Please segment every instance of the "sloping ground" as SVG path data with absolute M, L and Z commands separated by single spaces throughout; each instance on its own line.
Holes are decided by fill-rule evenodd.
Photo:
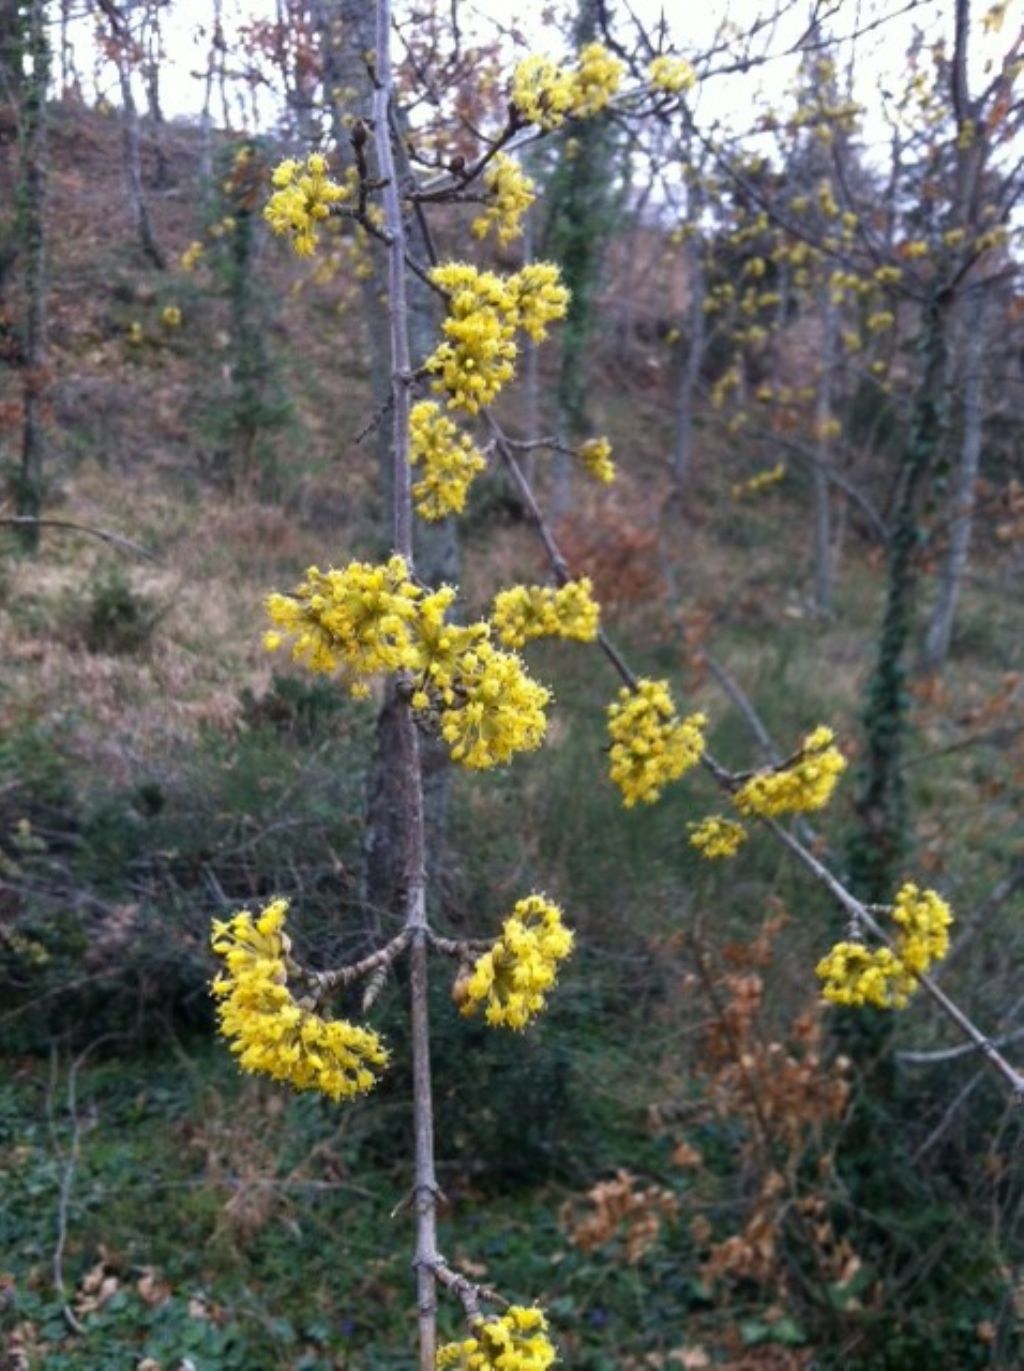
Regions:
M 380 546 L 372 444 L 354 444 L 372 409 L 358 294 L 345 276 L 317 285 L 272 242 L 260 246 L 255 274 L 264 339 L 291 416 L 261 433 L 261 461 L 248 470 L 223 465 L 233 352 L 223 259 L 194 187 L 196 144 L 188 129 L 171 130 L 172 188 L 150 196 L 157 234 L 173 260 L 197 237 L 210 249 L 197 273 L 143 267 L 124 209 L 116 125 L 105 116 L 69 109 L 54 116 L 49 512 L 133 540 L 152 557 L 54 528 L 36 560 L 5 551 L 0 562 L 0 959 L 10 1079 L 0 1092 L 0 1324 L 12 1366 L 83 1371 L 109 1366 L 228 1368 L 407 1368 L 411 1307 L 405 1217 L 392 1213 L 407 1187 L 407 1058 L 400 986 L 388 986 L 378 1013 L 395 1047 L 396 1070 L 379 1095 L 342 1112 L 241 1079 L 211 1033 L 206 945 L 210 916 L 285 891 L 295 899 L 300 938 L 315 958 L 361 945 L 365 921 L 357 900 L 362 795 L 374 713 L 262 653 L 260 600 L 309 564 L 371 554 Z M 1005 1167 L 1017 1136 L 986 1076 L 971 1088 L 972 1108 L 944 1124 L 949 1097 L 928 1074 L 901 1067 L 906 1153 L 929 1141 L 926 1159 L 900 1172 L 918 1203 L 884 1215 L 882 1250 L 846 1251 L 832 1234 L 833 1313 L 803 1324 L 799 1261 L 762 1283 L 739 1276 L 711 1285 L 705 1268 L 712 1241 L 772 1247 L 756 1220 L 776 1172 L 760 1166 L 749 1117 L 706 1066 L 708 1028 L 736 1023 L 702 984 L 690 939 L 765 986 L 758 1039 L 814 1042 L 812 964 L 837 931 L 829 906 L 759 838 L 732 871 L 711 869 L 684 846 L 685 825 L 716 801 L 698 782 L 675 787 L 652 812 L 624 815 L 605 779 L 603 711 L 617 684 L 586 650 L 536 654 L 558 697 L 550 748 L 498 777 L 456 782 L 444 882 L 446 925 L 478 935 L 529 884 L 563 899 L 581 943 L 542 1031 L 504 1042 L 457 1018 L 442 984 L 435 1005 L 447 1252 L 468 1271 L 549 1306 L 573 1371 L 722 1364 L 751 1371 L 858 1364 L 842 1351 L 877 1326 L 875 1367 L 1015 1365 L 987 1323 L 1004 1308 L 1014 1246 L 985 1225 L 1013 1207 Z M 615 370 L 595 378 L 594 425 L 609 429 L 624 476 L 610 494 L 578 488 L 564 535 L 574 559 L 590 573 L 640 671 L 672 677 L 681 699 L 712 714 L 715 751 L 739 767 L 755 758 L 749 731 L 705 669 L 708 649 L 730 669 L 785 750 L 818 720 L 830 721 L 856 762 L 856 716 L 881 602 L 878 556 L 848 536 L 837 617 L 823 624 L 806 610 L 807 493 L 799 472 L 759 499 L 735 502 L 728 491 L 754 460 L 744 445 L 703 430 L 697 483 L 684 514 L 668 503 L 663 460 L 672 428 L 671 364 L 662 356 L 625 386 Z M 971 937 L 948 982 L 985 1019 L 1015 996 L 1020 896 L 989 904 L 1019 839 L 1022 640 L 1007 559 L 983 533 L 954 661 L 940 686 L 918 687 L 910 778 L 920 834 L 914 869 L 947 888 Z M 478 605 L 515 575 L 543 576 L 543 563 L 515 505 L 497 480 L 482 483 L 465 524 L 465 582 Z M 631 1205 L 629 1185 L 602 1192 L 593 1247 L 571 1240 L 590 1211 L 581 1194 L 625 1166 L 641 1177 L 635 1227 L 615 1220 L 612 1195 Z M 947 1029 L 919 1007 L 897 1029 L 910 1046 L 948 1045 Z M 854 787 L 847 782 L 820 835 L 840 861 Z M 757 942 L 765 915 L 784 908 L 791 916 L 770 966 Z M 16 448 L 18 374 L 3 377 L 6 452 Z M 976 1067 L 958 1059 L 939 1073 L 966 1088 Z M 64 1298 L 54 1288 L 52 1259 L 63 1226 Z M 161 323 L 165 305 L 182 309 L 180 329 Z

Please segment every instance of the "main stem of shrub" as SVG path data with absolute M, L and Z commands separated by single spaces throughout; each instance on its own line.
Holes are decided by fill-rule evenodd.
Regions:
M 433 1371 L 436 1354 L 436 1271 L 439 1261 L 436 1243 L 436 1181 L 429 1031 L 428 982 L 428 937 L 423 792 L 419 739 L 409 708 L 403 702 L 395 735 L 393 762 L 402 780 L 400 830 L 405 876 L 405 927 L 410 930 L 410 1001 L 414 1094 L 415 1170 L 413 1201 L 417 1230 L 414 1262 L 417 1274 L 420 1371 Z M 376 0 L 376 84 L 373 107 L 379 170 L 384 183 L 383 202 L 388 239 L 388 312 L 390 333 L 393 428 L 393 521 L 395 550 L 405 558 L 411 574 L 413 567 L 411 485 L 408 457 L 409 388 L 412 372 L 409 343 L 405 271 L 405 238 L 400 195 L 390 135 L 389 116 L 392 85 L 390 46 L 391 0 Z

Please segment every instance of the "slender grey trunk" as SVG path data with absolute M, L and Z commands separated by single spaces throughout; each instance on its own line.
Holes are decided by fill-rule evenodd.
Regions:
M 680 489 L 688 483 L 692 468 L 693 420 L 701 367 L 706 345 L 706 317 L 704 307 L 706 295 L 706 281 L 703 259 L 703 246 L 699 231 L 699 220 L 702 206 L 698 190 L 691 191 L 691 212 L 688 216 L 688 227 L 693 231 L 688 238 L 686 259 L 689 284 L 687 353 L 680 375 L 676 409 L 676 428 L 672 456 L 672 472 L 676 484 Z
M 390 761 L 402 780 L 400 848 L 403 861 L 404 925 L 410 932 L 410 1008 L 413 1069 L 414 1174 L 413 1205 L 416 1222 L 415 1266 L 417 1285 L 420 1371 L 434 1371 L 436 1356 L 436 1273 L 440 1260 L 437 1247 L 436 1216 L 438 1190 L 436 1177 L 429 1027 L 429 926 L 426 902 L 426 839 L 419 735 L 407 702 L 401 702 L 396 731 L 397 748 Z M 408 454 L 409 379 L 412 361 L 406 293 L 405 234 L 396 163 L 392 151 L 390 106 L 393 92 L 390 56 L 390 0 L 376 0 L 376 65 L 378 80 L 373 102 L 375 138 L 379 168 L 383 179 L 385 220 L 390 240 L 388 255 L 388 307 L 392 401 L 394 547 L 413 566 L 411 484 Z
M 47 345 L 47 283 L 46 222 L 47 170 L 47 89 L 49 73 L 49 51 L 46 32 L 45 0 L 31 0 L 28 16 L 27 49 L 32 69 L 25 77 L 22 116 L 22 160 L 20 222 L 21 251 L 23 255 L 25 324 L 23 364 L 23 419 L 20 475 L 17 485 L 17 511 L 19 516 L 37 519 L 42 509 L 44 455 L 41 412 Z M 39 526 L 29 525 L 21 531 L 25 550 L 34 551 L 39 543 Z
M 401 839 L 401 777 L 394 764 L 406 708 L 390 685 L 378 718 L 374 757 L 369 774 L 363 848 L 362 903 L 369 917 L 369 932 L 375 932 L 380 918 L 400 910 L 404 881 Z M 371 122 L 374 117 L 366 57 L 376 46 L 373 9 L 361 0 L 317 1 L 316 15 L 322 54 L 324 88 L 330 103 L 334 137 L 340 156 L 351 146 L 347 117 Z M 448 804 L 449 764 L 445 747 L 437 739 L 423 739 L 420 744 L 432 891 L 436 891 L 442 868 Z M 378 270 L 362 283 L 364 315 L 367 322 L 374 411 L 380 415 L 392 401 L 388 320 L 379 302 L 389 286 L 384 271 Z M 458 547 L 455 520 L 449 519 L 435 525 L 416 520 L 413 530 L 418 575 L 431 586 L 458 580 Z M 437 329 L 432 293 L 416 277 L 408 281 L 407 318 L 411 357 L 418 364 L 435 346 Z M 394 457 L 388 414 L 376 429 L 379 488 L 385 509 L 394 501 Z M 407 172 L 403 140 L 395 137 L 392 154 L 400 180 Z M 429 260 L 428 246 L 421 233 L 410 233 L 412 249 L 421 260 Z M 332 92 L 353 92 L 343 105 Z
M 167 264 L 156 241 L 143 189 L 138 111 L 133 94 L 127 40 L 118 38 L 115 59 L 121 95 L 121 120 L 123 164 L 130 205 L 141 249 L 153 266 L 162 270 Z
M 223 0 L 213 0 L 213 23 L 204 82 L 204 96 L 200 119 L 200 185 L 205 190 L 212 183 L 213 167 L 213 141 L 212 98 L 215 75 L 225 46 L 222 24 L 222 10 Z
M 831 504 L 831 485 L 828 475 L 832 452 L 832 440 L 827 427 L 831 421 L 834 389 L 834 371 L 837 336 L 837 310 L 831 299 L 830 289 L 826 284 L 822 297 L 822 322 L 821 371 L 818 383 L 815 414 L 816 428 L 815 460 L 812 470 L 814 505 L 813 525 L 814 537 L 813 600 L 816 611 L 825 615 L 831 611 L 833 591 L 833 558 Z
M 957 607 L 968 563 L 973 526 L 973 513 L 982 446 L 983 420 L 983 387 L 987 302 L 985 295 L 979 291 L 977 298 L 977 313 L 967 328 L 966 369 L 963 385 L 963 426 L 959 462 L 950 504 L 948 549 L 940 570 L 937 595 L 926 631 L 921 665 L 928 671 L 937 671 L 942 667 L 950 649 Z
M 0 90 L 0 96 L 19 111 L 24 103 L 25 70 L 23 62 L 24 26 L 19 0 L 0 0 Z
M 152 128 L 152 141 L 155 159 L 155 183 L 158 188 L 166 188 L 170 183 L 170 174 L 165 145 L 165 125 L 160 96 L 160 64 L 162 56 L 162 38 L 159 5 L 149 0 L 146 12 L 146 57 L 144 75 L 148 110 Z

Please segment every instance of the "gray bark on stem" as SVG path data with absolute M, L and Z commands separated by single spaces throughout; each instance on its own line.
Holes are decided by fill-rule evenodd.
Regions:
M 429 1031 L 428 981 L 429 927 L 427 916 L 423 793 L 418 734 L 408 707 L 404 706 L 396 719 L 394 766 L 403 780 L 401 807 L 405 864 L 405 926 L 410 932 L 410 1003 L 413 1064 L 413 1098 L 415 1145 L 414 1208 L 416 1219 L 416 1264 L 420 1371 L 433 1371 L 436 1355 L 436 1269 L 440 1261 L 436 1243 L 436 1182 Z M 400 194 L 390 133 L 390 105 L 392 90 L 390 0 L 376 0 L 376 87 L 373 105 L 378 162 L 384 183 L 383 200 L 388 246 L 388 311 L 390 338 L 393 435 L 393 520 L 395 549 L 412 565 L 412 513 L 408 451 L 408 423 L 411 370 L 405 266 L 405 235 Z

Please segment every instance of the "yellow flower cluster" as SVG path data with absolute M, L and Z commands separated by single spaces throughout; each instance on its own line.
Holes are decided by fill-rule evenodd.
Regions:
M 426 369 L 437 374 L 434 391 L 447 394 L 449 407 L 461 408 L 473 414 L 494 400 L 503 385 L 513 377 L 517 354 L 516 331 L 520 327 L 538 342 L 546 335 L 546 324 L 564 316 L 570 294 L 560 282 L 558 268 L 550 263 L 532 263 L 513 276 L 503 277 L 465 263 L 451 262 L 433 268 L 430 279 L 448 295 L 449 309 L 443 328 L 445 339 L 425 362 Z
M 484 239 L 493 227 L 500 244 L 507 244 L 522 234 L 522 218 L 535 200 L 535 183 L 524 172 L 515 160 L 503 153 L 498 153 L 484 173 L 484 186 L 491 198 L 480 215 L 471 223 L 471 233 L 480 240 Z
M 547 1319 L 539 1308 L 512 1305 L 499 1317 L 487 1319 L 479 1317 L 473 1321 L 473 1334 L 467 1339 L 445 1345 L 438 1350 L 435 1364 L 438 1371 L 547 1371 L 557 1360 L 555 1349 L 548 1336 Z
M 509 98 L 523 120 L 549 130 L 559 127 L 571 111 L 574 95 L 572 75 L 545 56 L 532 55 L 520 61 L 514 72 Z
M 412 489 L 417 511 L 424 520 L 434 521 L 463 511 L 472 479 L 487 466 L 484 459 L 468 436 L 459 432 L 455 424 L 442 414 L 437 403 L 423 400 L 412 408 L 409 420 L 410 462 L 414 467 L 422 463 L 423 477 Z
M 519 63 L 513 75 L 510 98 L 521 118 L 546 130 L 556 129 L 569 117 L 585 118 L 595 115 L 605 108 L 619 88 L 623 72 L 622 64 L 599 43 L 589 44 L 581 50 L 575 72 L 559 67 L 547 57 L 536 55 L 529 56 Z
M 530 677 L 518 655 L 496 649 L 490 641 L 491 626 L 484 621 L 460 628 L 445 621 L 456 592 L 449 586 L 427 594 L 409 580 L 405 560 L 397 555 L 381 566 L 355 562 L 341 570 L 310 569 L 294 596 L 270 595 L 266 607 L 277 628 L 266 635 L 265 645 L 270 651 L 281 647 L 286 635 L 292 638 L 292 656 L 319 672 L 340 669 L 350 678 L 354 695 L 367 694 L 366 678 L 389 672 L 408 673 L 412 708 L 437 727 L 454 761 L 472 770 L 486 769 L 506 762 L 517 752 L 536 749 L 544 738 L 550 692 Z
M 326 158 L 320 153 L 309 155 L 304 164 L 295 159 L 287 159 L 277 166 L 271 176 L 275 190 L 264 210 L 264 216 L 275 234 L 291 236 L 294 250 L 299 257 L 312 255 L 318 240 L 317 225 L 330 216 L 330 206 L 348 198 L 349 188 L 338 184 L 329 178 Z
M 700 760 L 705 748 L 703 730 L 708 720 L 702 713 L 679 720 L 667 682 L 642 679 L 635 690 L 623 686 L 618 701 L 609 706 L 610 778 L 620 787 L 626 809 L 640 801 L 651 804 L 658 799 L 664 786 L 680 777 Z
M 263 1074 L 301 1090 L 316 1090 L 337 1101 L 370 1090 L 376 1082 L 376 1073 L 387 1065 L 389 1055 L 376 1032 L 341 1020 L 326 1020 L 297 1001 L 288 989 L 286 960 L 291 946 L 283 927 L 288 906 L 285 900 L 274 900 L 256 919 L 246 910 L 227 921 L 214 921 L 212 949 L 225 960 L 226 971 L 213 982 L 213 994 L 222 1002 L 217 1006 L 221 1029 L 244 1071 Z
M 564 317 L 569 303 L 569 291 L 561 282 L 559 268 L 554 263 L 539 262 L 526 265 L 508 283 L 515 296 L 517 325 L 536 343 L 546 339 L 548 324 Z
M 731 488 L 731 492 L 733 499 L 739 500 L 750 494 L 755 494 L 780 482 L 784 479 L 787 469 L 786 464 L 781 461 L 774 466 L 756 474 L 745 481 L 734 483 Z
M 573 101 L 570 112 L 573 116 L 581 118 L 591 117 L 601 112 L 620 88 L 623 72 L 623 64 L 598 42 L 591 42 L 580 51 L 577 69 L 573 78 Z
M 823 984 L 822 994 L 827 1001 L 844 1006 L 871 1005 L 878 1008 L 904 1008 L 918 984 L 917 977 L 946 955 L 949 948 L 949 928 L 954 920 L 949 905 L 933 890 L 922 890 L 908 881 L 898 891 L 892 914 L 898 929 L 894 949 L 883 947 L 871 950 L 859 942 L 843 941 L 836 944 L 817 966 L 816 973 Z
M 894 950 L 882 947 L 871 952 L 858 943 L 841 942 L 818 964 L 817 973 L 824 983 L 823 996 L 831 1002 L 844 1005 L 871 1004 L 881 1008 L 903 1008 L 917 986 L 917 977 L 948 954 L 949 929 L 954 919 L 948 904 L 933 890 L 922 890 L 909 881 L 900 888 L 891 915 L 898 928 Z
M 933 889 L 920 890 L 914 883 L 906 882 L 897 893 L 892 916 L 899 929 L 896 941 L 899 958 L 910 971 L 918 973 L 927 971 L 931 965 L 945 957 L 949 949 L 949 928 L 954 920 L 948 904 Z
M 463 1016 L 472 1016 L 484 1004 L 486 1021 L 493 1027 L 506 1026 L 520 1031 L 545 1007 L 546 995 L 556 983 L 559 963 L 567 959 L 573 948 L 573 933 L 563 925 L 560 908 L 540 895 L 535 894 L 517 902 L 512 914 L 504 921 L 501 935 L 490 949 L 478 958 L 468 975 L 460 975 L 454 991 Z
M 592 594 L 592 583 L 588 577 L 566 583 L 559 588 L 534 586 L 516 586 L 500 592 L 495 598 L 491 620 L 499 638 L 505 646 L 517 649 L 523 647 L 527 641 L 542 637 L 554 637 L 583 642 L 593 642 L 598 633 L 600 609 Z
M 518 752 L 535 750 L 543 741 L 547 724 L 545 711 L 551 697 L 549 691 L 531 678 L 518 655 L 498 650 L 484 640 L 477 648 L 464 653 L 459 659 L 453 701 L 440 712 L 440 733 L 449 747 L 452 759 L 468 769 L 483 770 L 502 764 Z
M 839 941 L 817 965 L 816 974 L 823 983 L 822 994 L 824 999 L 838 1005 L 855 1007 L 868 1004 L 878 1008 L 904 1008 L 915 984 L 895 954 L 887 948 L 868 949 L 863 943 L 852 941 Z
M 651 62 L 648 73 L 650 82 L 653 89 L 667 93 L 676 94 L 693 89 L 697 81 L 696 72 L 690 63 L 684 59 L 664 54 L 655 57 Z
M 161 315 L 161 321 L 164 326 L 169 329 L 176 329 L 180 327 L 182 322 L 182 314 L 181 310 L 178 306 L 168 305 L 163 308 Z
M 180 262 L 182 269 L 187 272 L 193 271 L 198 264 L 204 252 L 203 244 L 199 241 L 193 241 L 182 255 Z
M 342 569 L 322 571 L 312 566 L 292 597 L 274 593 L 266 601 L 267 612 L 279 631 L 268 632 L 263 643 L 271 652 L 282 646 L 282 633 L 293 637 L 292 656 L 297 661 L 304 661 L 313 671 L 328 672 L 341 668 L 358 683 L 367 677 L 400 670 L 409 665 L 410 626 L 416 618 L 420 589 L 409 580 L 405 559 L 396 555 L 383 565 L 354 562 Z
M 747 831 L 737 822 L 718 815 L 711 815 L 699 822 L 687 825 L 690 831 L 689 843 L 707 859 L 727 858 L 733 856 L 748 837 Z
M 585 441 L 577 451 L 577 455 L 590 476 L 598 482 L 606 484 L 613 482 L 616 474 L 615 465 L 611 459 L 612 447 L 606 436 Z
M 740 814 L 768 818 L 790 813 L 803 813 L 821 809 L 829 802 L 839 778 L 847 767 L 847 760 L 835 745 L 833 730 L 821 725 L 805 737 L 800 751 L 792 762 L 781 768 L 759 771 L 742 785 L 732 798 Z

